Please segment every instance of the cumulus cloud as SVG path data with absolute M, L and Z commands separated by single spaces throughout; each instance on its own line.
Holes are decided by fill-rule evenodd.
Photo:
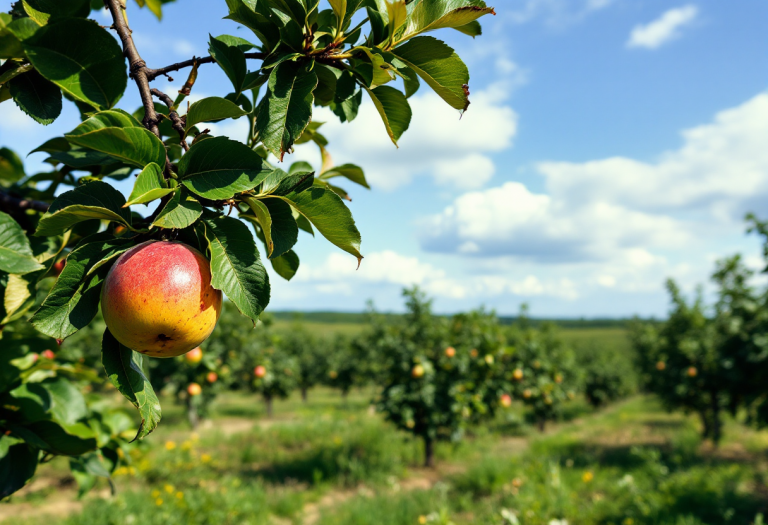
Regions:
M 657 19 L 645 25 L 638 25 L 633 29 L 626 45 L 631 48 L 637 48 L 656 49 L 663 45 L 680 36 L 682 28 L 693 22 L 696 18 L 698 14 L 698 8 L 694 5 L 691 4 L 672 9 L 665 12 Z
M 654 163 L 619 157 L 579 163 L 545 162 L 539 164 L 536 170 L 544 177 L 546 192 L 534 193 L 521 183 L 509 182 L 498 187 L 464 193 L 440 213 L 426 219 L 422 234 L 422 247 L 433 252 L 461 254 L 474 257 L 510 257 L 522 260 L 563 264 L 601 261 L 619 268 L 646 269 L 667 264 L 657 253 L 677 250 L 720 233 L 732 234 L 734 226 L 740 227 L 745 211 L 756 208 L 768 198 L 768 151 L 764 146 L 764 137 L 768 135 L 768 94 L 763 93 L 737 107 L 718 113 L 711 123 L 682 132 L 683 144 L 679 149 L 665 153 Z M 618 276 L 608 274 L 594 277 L 599 285 L 608 287 Z

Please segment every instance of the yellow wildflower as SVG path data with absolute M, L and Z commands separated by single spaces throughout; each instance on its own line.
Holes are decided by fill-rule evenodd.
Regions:
M 582 476 L 582 480 L 584 483 L 588 483 L 592 481 L 594 477 L 593 473 L 590 471 L 586 471 Z
M 169 484 L 165 484 L 164 486 L 164 490 L 168 493 L 171 494 L 174 492 L 174 488 L 173 486 Z
M 203 463 L 207 463 L 211 461 L 211 455 L 206 453 L 203 453 L 200 458 Z
M 165 444 L 165 446 L 166 450 L 171 451 L 175 449 L 176 447 L 176 443 L 173 441 L 167 441 Z
M 163 504 L 163 500 L 161 498 L 157 498 L 155 501 L 155 502 L 157 506 L 161 506 Z

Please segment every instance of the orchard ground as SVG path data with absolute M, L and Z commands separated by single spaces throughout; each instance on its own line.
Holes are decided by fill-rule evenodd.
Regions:
M 31 484 L 0 506 L 0 520 L 20 525 L 200 524 L 418 524 L 550 524 L 557 519 L 572 524 L 650 524 L 687 525 L 761 522 L 757 515 L 768 510 L 767 459 L 768 433 L 749 429 L 728 419 L 724 439 L 718 450 L 701 441 L 699 423 L 693 416 L 665 412 L 653 397 L 635 396 L 596 411 L 580 398 L 571 402 L 563 418 L 541 434 L 524 422 L 524 408 L 517 402 L 491 422 L 476 428 L 460 444 L 438 443 L 436 469 L 421 468 L 421 441 L 396 430 L 370 408 L 375 389 L 354 389 L 345 400 L 334 389 L 314 388 L 304 404 L 297 391 L 285 401 L 275 400 L 273 418 L 266 418 L 264 404 L 258 396 L 239 393 L 222 394 L 214 401 L 209 418 L 193 433 L 189 428 L 183 408 L 167 400 L 164 422 L 136 455 L 132 467 L 122 467 L 114 476 L 115 496 L 103 480 L 80 502 L 64 457 L 41 466 Z M 622 328 L 563 329 L 560 334 L 577 349 L 597 346 L 615 352 L 630 351 Z M 354 323 L 326 324 L 325 331 L 354 330 Z

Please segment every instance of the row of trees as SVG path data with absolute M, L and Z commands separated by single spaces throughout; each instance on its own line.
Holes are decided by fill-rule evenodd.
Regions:
M 722 436 L 722 413 L 743 414 L 747 423 L 762 427 L 768 423 L 768 288 L 755 283 L 755 272 L 746 266 L 739 255 L 719 261 L 712 276 L 716 291 L 715 303 L 708 305 L 700 288 L 693 300 L 687 300 L 676 283 L 670 279 L 667 283 L 672 305 L 669 319 L 661 324 L 637 323 L 632 330 L 632 337 L 645 389 L 658 395 L 668 409 L 679 409 L 700 415 L 703 436 L 717 444 Z M 765 238 L 764 252 L 768 261 L 768 224 L 749 216 L 750 228 Z

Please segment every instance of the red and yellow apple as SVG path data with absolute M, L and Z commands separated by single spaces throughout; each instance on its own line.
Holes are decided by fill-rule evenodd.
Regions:
M 53 351 L 49 349 L 46 349 L 40 353 L 40 356 L 47 359 L 51 360 L 55 359 L 55 355 Z
M 513 371 L 513 378 L 518 381 L 522 380 L 524 376 L 523 370 L 519 368 L 518 368 Z
M 456 352 L 455 348 L 451 347 L 447 347 L 445 350 L 445 354 L 448 358 L 452 358 L 455 356 Z
M 196 347 L 191 350 L 185 354 L 184 358 L 188 363 L 193 364 L 197 364 L 201 362 L 203 357 L 203 353 L 200 347 Z
M 102 311 L 106 324 L 113 336 L 124 346 L 152 357 L 174 357 L 185 353 L 197 347 L 211 335 L 221 312 L 222 293 L 211 286 L 210 263 L 200 252 L 183 243 L 170 241 L 148 241 L 132 248 L 119 257 L 108 273 L 102 289 L 101 299 Z
M 411 373 L 412 377 L 417 379 L 422 377 L 425 375 L 425 371 L 424 367 L 420 364 L 416 364 L 412 369 Z
M 187 390 L 188 394 L 191 396 L 196 396 L 201 394 L 202 390 L 201 386 L 197 383 L 193 382 L 188 385 Z
M 690 377 L 696 377 L 698 373 L 697 368 L 692 366 L 687 369 L 687 375 Z
M 209 372 L 206 376 L 206 380 L 210 383 L 215 383 L 218 379 L 218 374 L 215 372 Z
M 509 408 L 510 407 L 512 403 L 512 399 L 510 395 L 508 394 L 502 394 L 500 398 L 500 402 L 501 406 L 505 408 Z
M 266 374 L 267 373 L 266 369 L 263 365 L 259 365 L 254 368 L 254 376 L 258 378 L 263 378 Z

